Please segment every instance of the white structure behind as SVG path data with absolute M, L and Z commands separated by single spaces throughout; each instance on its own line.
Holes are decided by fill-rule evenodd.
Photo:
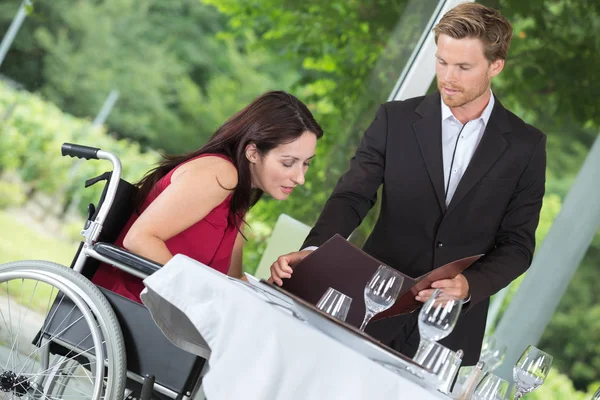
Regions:
M 414 97 L 422 96 L 426 94 L 435 76 L 435 60 L 436 46 L 433 32 L 432 31 L 434 27 L 445 13 L 459 4 L 463 3 L 474 2 L 471 0 L 448 0 L 444 1 L 440 1 L 411 56 L 400 76 L 388 99 L 389 101 L 394 100 L 402 100 Z
M 8 51 L 21 26 L 27 15 L 27 7 L 31 7 L 31 0 L 23 0 L 22 3 L 2 40 L 0 44 L 0 66 L 1 66 Z

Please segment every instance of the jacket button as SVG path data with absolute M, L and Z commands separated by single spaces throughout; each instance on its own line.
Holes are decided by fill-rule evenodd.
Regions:
M 436 244 L 436 247 L 440 248 L 443 247 L 443 243 L 438 241 Z

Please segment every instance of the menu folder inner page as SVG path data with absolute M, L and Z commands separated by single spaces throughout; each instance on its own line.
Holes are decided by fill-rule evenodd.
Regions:
M 352 303 L 346 321 L 349 325 L 360 326 L 365 314 L 364 295 L 365 286 L 380 265 L 386 265 L 365 252 L 345 239 L 341 235 L 337 234 L 295 265 L 291 279 L 285 279 L 282 288 L 313 305 L 317 303 L 326 290 L 331 287 L 351 297 Z M 422 304 L 414 299 L 416 295 L 420 290 L 431 288 L 431 283 L 437 280 L 454 278 L 480 258 L 483 254 L 479 254 L 451 262 L 435 269 L 420 277 L 413 278 L 403 274 L 404 280 L 400 294 L 394 305 L 387 310 L 376 315 L 372 320 L 386 318 L 414 311 Z

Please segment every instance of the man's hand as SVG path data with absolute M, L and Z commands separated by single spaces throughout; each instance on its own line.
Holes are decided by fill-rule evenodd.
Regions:
M 304 250 L 302 251 L 294 252 L 284 255 L 280 256 L 272 265 L 270 269 L 271 271 L 271 277 L 268 281 L 276 284 L 280 286 L 284 283 L 281 279 L 290 278 L 293 272 L 293 266 L 298 262 L 304 258 L 314 250 Z
M 466 300 L 470 294 L 468 281 L 462 273 L 451 279 L 446 279 L 433 282 L 430 289 L 423 290 L 419 292 L 415 299 L 421 302 L 426 302 L 436 289 L 440 289 L 446 294 L 461 300 Z

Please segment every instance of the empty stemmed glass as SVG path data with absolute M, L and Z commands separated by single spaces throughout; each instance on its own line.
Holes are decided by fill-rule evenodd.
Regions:
M 485 371 L 492 371 L 496 369 L 503 362 L 507 348 L 507 346 L 498 344 L 493 336 L 487 336 L 484 340 L 480 356 L 480 360 L 485 361 Z
M 484 362 L 483 373 L 491 372 L 495 370 L 498 366 L 502 364 L 506 354 L 507 346 L 498 344 L 494 336 L 486 336 L 483 342 L 479 360 Z M 464 383 L 472 371 L 473 366 L 468 366 L 460 369 L 454 388 L 460 388 Z
M 450 334 L 454 328 L 462 310 L 462 301 L 444 293 L 443 291 L 436 289 L 431 296 L 422 307 L 419 313 L 418 322 L 420 337 L 420 344 L 414 359 L 416 360 L 420 359 L 421 354 L 428 342 L 441 340 Z
M 516 385 L 515 400 L 521 399 L 523 395 L 532 391 L 542 385 L 548 374 L 553 361 L 553 357 L 535 347 L 530 345 L 522 354 L 513 369 L 513 377 Z
M 401 290 L 404 278 L 398 271 L 390 267 L 384 265 L 380 265 L 365 287 L 364 292 L 364 296 L 366 312 L 364 319 L 359 329 L 363 331 L 368 323 L 374 315 L 384 311 L 392 306 L 396 300 Z
M 483 378 L 478 384 L 473 394 L 472 399 L 475 400 L 504 400 L 509 390 L 509 383 L 503 379 L 491 373 L 487 373 Z

